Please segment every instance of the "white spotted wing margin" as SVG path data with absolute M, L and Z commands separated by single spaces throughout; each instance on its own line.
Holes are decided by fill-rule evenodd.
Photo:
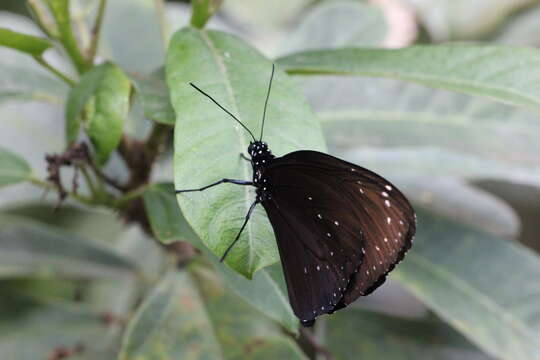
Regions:
M 297 151 L 275 159 L 269 167 L 265 168 L 262 176 L 268 185 L 262 204 L 266 211 L 275 233 L 292 309 L 306 327 L 312 325 L 317 316 L 335 311 L 348 305 L 359 297 L 370 293 L 383 283 L 387 275 L 403 257 L 405 253 L 411 246 L 415 230 L 415 215 L 412 206 L 399 190 L 389 182 L 371 171 L 323 153 L 312 151 Z

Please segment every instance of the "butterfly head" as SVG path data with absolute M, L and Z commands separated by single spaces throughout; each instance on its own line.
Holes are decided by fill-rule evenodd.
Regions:
M 248 148 L 248 151 L 249 155 L 253 158 L 263 156 L 271 153 L 266 143 L 261 141 L 253 141 L 255 142 L 250 142 L 250 144 Z

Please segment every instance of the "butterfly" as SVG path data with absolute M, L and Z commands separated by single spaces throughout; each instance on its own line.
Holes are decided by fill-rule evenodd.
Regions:
M 388 273 L 402 260 L 412 244 L 416 226 L 416 215 L 409 201 L 393 184 L 371 171 L 327 154 L 315 151 L 303 150 L 292 152 L 280 157 L 275 157 L 266 143 L 262 141 L 266 111 L 274 74 L 273 65 L 265 102 L 260 136 L 258 141 L 251 131 L 236 117 L 205 92 L 192 83 L 189 84 L 236 120 L 253 138 L 247 150 L 253 171 L 253 180 L 224 179 L 197 189 L 176 190 L 176 193 L 202 191 L 220 184 L 227 183 L 256 187 L 256 196 L 235 239 L 228 247 L 221 257 L 222 262 L 240 237 L 256 205 L 261 204 L 266 212 L 275 234 L 291 306 L 303 326 L 312 326 L 319 315 L 332 313 L 347 306 L 361 296 L 367 295 L 383 284 Z

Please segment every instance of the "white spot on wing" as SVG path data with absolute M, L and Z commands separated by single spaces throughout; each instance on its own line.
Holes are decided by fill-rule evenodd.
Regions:
M 319 270 L 320 272 L 320 267 L 318 264 L 316 268 L 318 272 Z
M 389 191 L 393 190 L 391 189 L 393 188 L 389 185 L 385 185 L 385 188 Z
M 383 191 L 382 193 L 381 191 L 382 196 L 384 197 L 388 197 L 389 196 L 387 192 Z
M 391 222 L 391 218 L 389 217 L 387 217 L 387 224 L 390 224 Z
M 385 200 L 385 203 L 386 207 L 390 207 L 391 205 L 389 200 Z

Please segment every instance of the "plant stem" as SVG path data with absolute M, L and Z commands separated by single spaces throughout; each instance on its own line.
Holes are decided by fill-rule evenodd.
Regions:
M 76 82 L 52 66 L 48 63 L 40 56 L 34 56 L 34 58 L 37 62 L 69 85 L 73 87 L 76 83 Z
M 53 21 L 42 7 L 42 4 L 35 0 L 27 0 L 27 5 L 29 12 L 36 23 L 41 30 L 51 39 L 58 39 L 58 32 Z
M 103 19 L 106 6 L 106 0 L 100 0 L 97 14 L 96 19 L 94 26 L 92 30 L 92 37 L 89 50 L 88 51 L 88 61 L 93 64 L 99 43 L 100 36 Z
M 165 50 L 167 48 L 168 40 L 169 42 L 168 35 L 168 30 L 167 23 L 165 15 L 164 6 L 164 1 L 162 0 L 154 0 L 155 2 L 155 8 L 158 16 L 161 34 Z
M 32 177 L 28 180 L 34 185 L 40 187 L 47 190 L 55 190 L 56 192 L 57 188 L 54 185 L 48 182 L 46 182 L 37 178 Z M 68 195 L 73 198 L 81 202 L 82 203 L 89 205 L 94 205 L 96 204 L 94 200 L 92 198 L 76 194 L 72 192 L 68 192 Z
M 97 192 L 96 186 L 91 178 L 89 173 L 85 166 L 80 166 L 79 168 L 84 177 L 91 194 L 94 198 L 96 196 Z
M 148 187 L 148 185 L 143 185 L 138 188 L 126 193 L 121 197 L 117 200 L 117 206 L 120 207 L 129 201 L 139 197 L 145 192 Z

